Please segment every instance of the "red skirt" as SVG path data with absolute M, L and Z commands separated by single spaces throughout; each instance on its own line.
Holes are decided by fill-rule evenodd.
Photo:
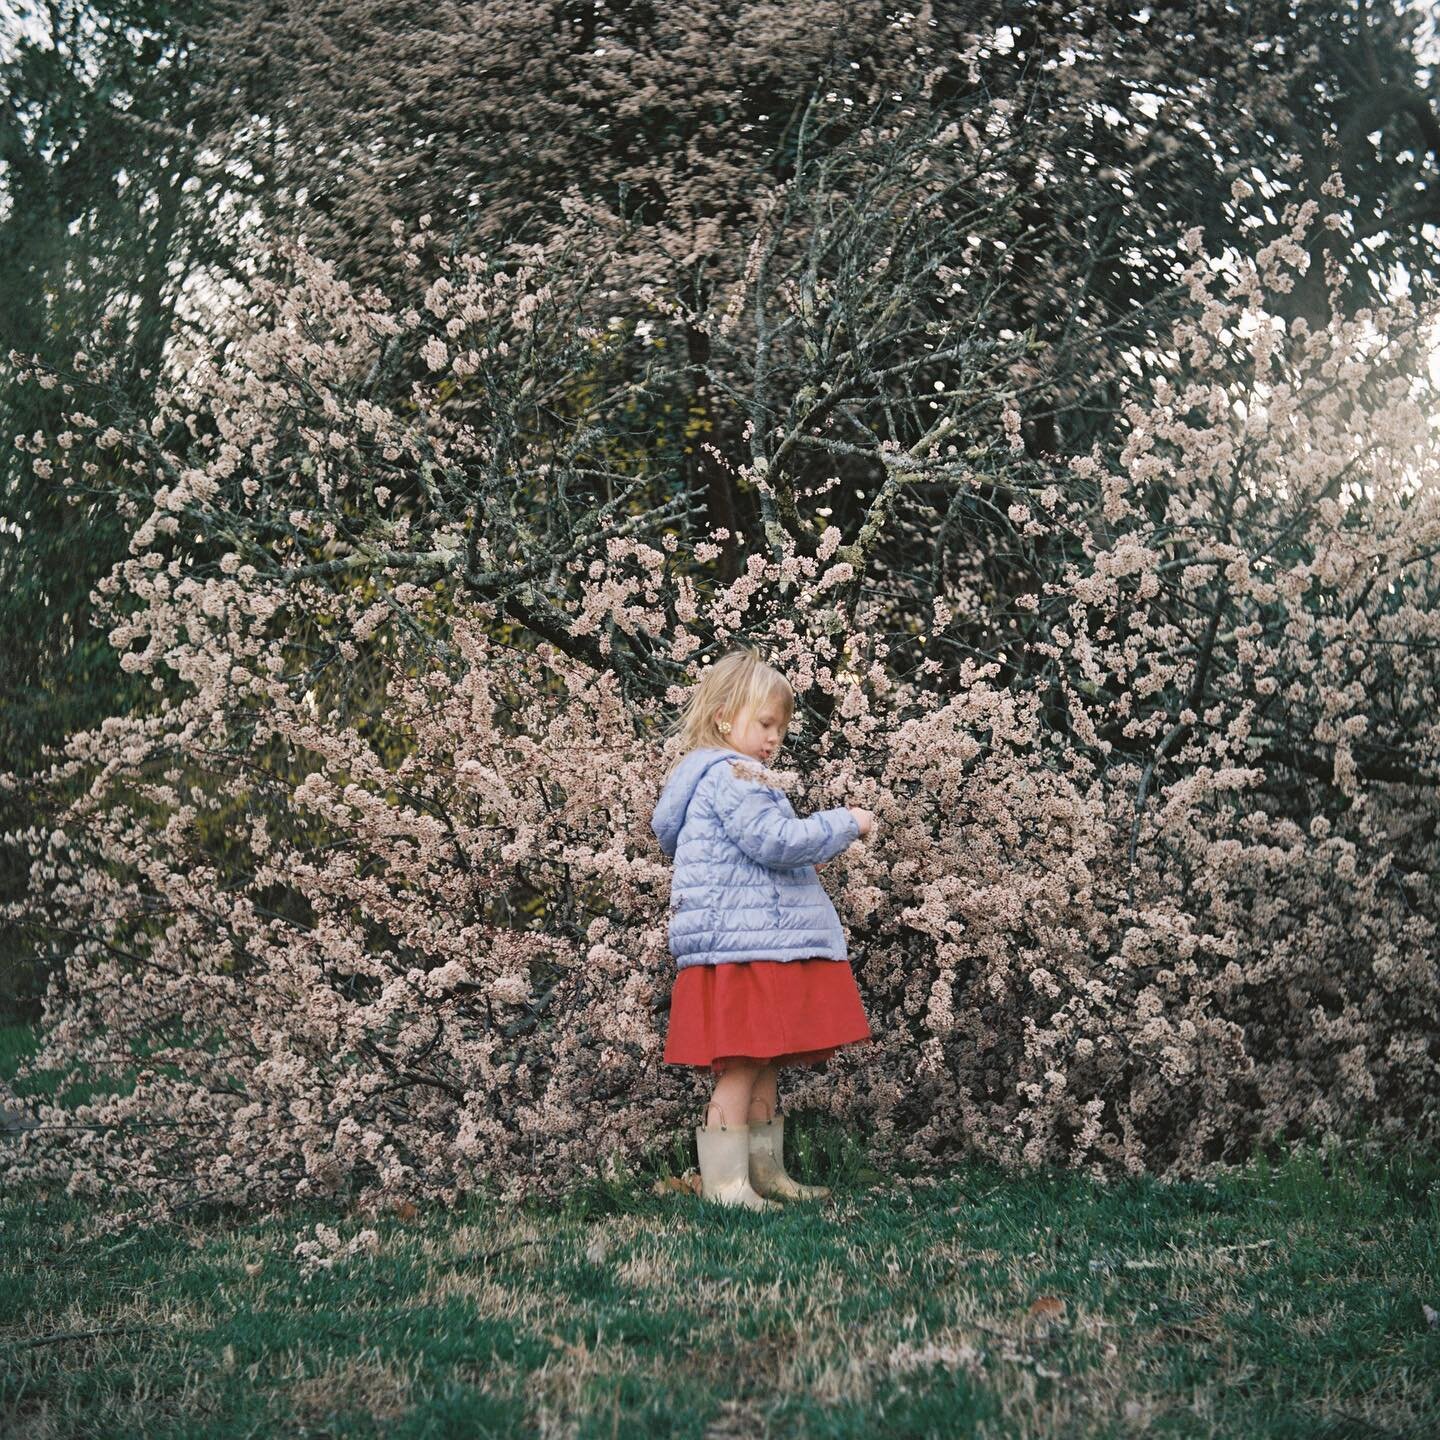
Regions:
M 735 1060 L 786 1065 L 816 1065 L 831 1057 L 840 1046 L 870 1039 L 872 1035 L 849 962 L 819 957 L 793 961 L 754 960 L 691 965 L 678 970 L 672 993 L 663 1063 L 707 1067 L 720 1074 Z

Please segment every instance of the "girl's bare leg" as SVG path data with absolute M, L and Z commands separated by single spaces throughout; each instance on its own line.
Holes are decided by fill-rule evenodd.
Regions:
M 773 1119 L 778 1105 L 778 1065 L 771 1061 L 762 1067 L 755 1077 L 749 1102 L 748 1123 L 766 1123 Z
M 757 1063 L 734 1062 L 719 1078 L 705 1112 L 705 1125 L 710 1126 L 730 1125 L 739 1126 L 749 1123 L 746 1118 L 753 1086 L 763 1067 Z

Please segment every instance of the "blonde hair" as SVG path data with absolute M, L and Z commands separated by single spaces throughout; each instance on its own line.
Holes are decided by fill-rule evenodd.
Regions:
M 766 662 L 756 649 L 741 645 L 707 667 L 687 698 L 676 721 L 666 731 L 667 740 L 679 735 L 678 753 L 671 769 L 689 752 L 700 747 L 734 748 L 729 740 L 717 727 L 716 712 L 733 725 L 744 710 L 756 715 L 769 701 L 781 706 L 787 726 L 794 712 L 794 690 L 784 674 Z

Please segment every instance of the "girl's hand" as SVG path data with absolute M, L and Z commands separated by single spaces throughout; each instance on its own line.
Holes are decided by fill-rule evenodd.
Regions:
M 850 811 L 856 820 L 859 830 L 859 839 L 866 839 L 872 831 L 874 824 L 874 817 L 873 812 L 863 807 L 849 806 Z

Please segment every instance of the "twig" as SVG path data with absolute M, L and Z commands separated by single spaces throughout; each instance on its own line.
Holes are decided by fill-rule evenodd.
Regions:
M 512 1244 L 481 1252 L 466 1252 L 454 1257 L 448 1264 L 455 1265 L 476 1261 L 482 1262 L 499 1256 L 527 1245 L 532 1245 L 541 1243 L 540 1239 L 525 1239 Z
M 146 1323 L 83 1331 L 73 1331 L 57 1332 L 47 1335 L 14 1341 L 5 1342 L 17 1349 L 64 1342 L 124 1334 L 139 1331 L 155 1330 L 166 1328 L 160 1325 Z

